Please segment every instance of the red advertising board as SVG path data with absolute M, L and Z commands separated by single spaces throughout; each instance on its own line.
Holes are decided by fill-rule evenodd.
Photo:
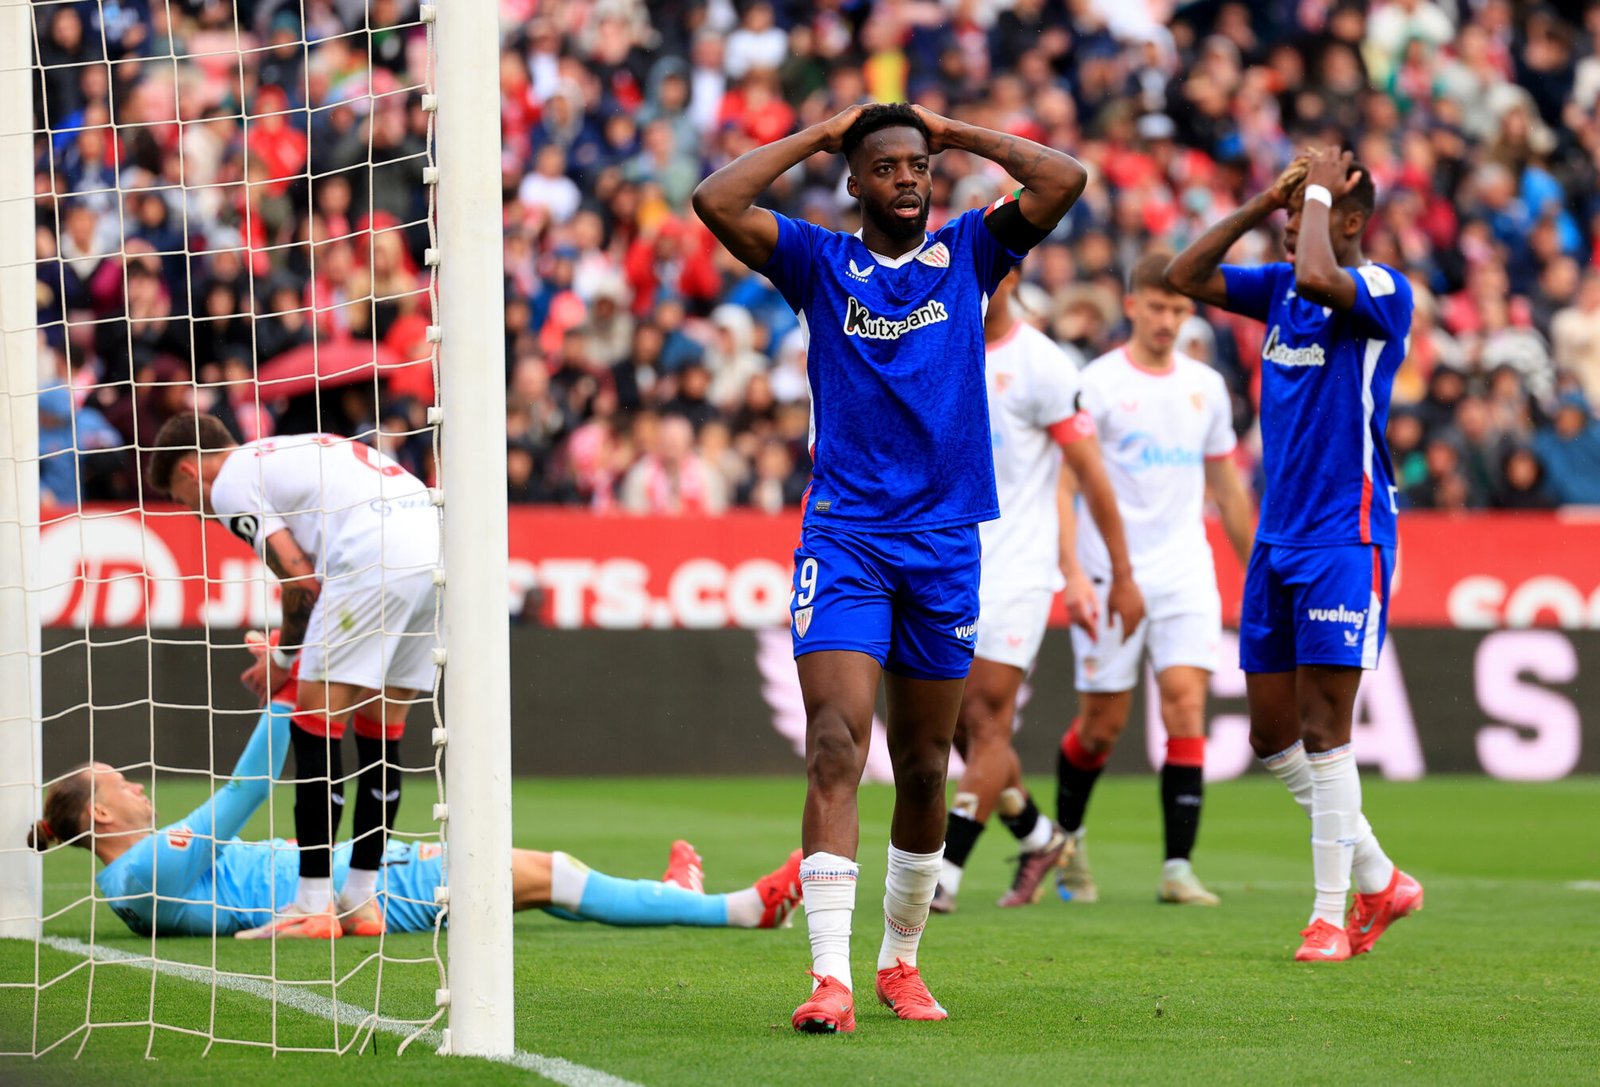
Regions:
M 713 519 L 631 518 L 557 508 L 514 507 L 511 511 L 508 607 L 516 614 L 531 606 L 538 623 L 563 628 L 642 629 L 760 627 L 784 623 L 799 516 L 736 513 Z M 276 615 L 277 589 L 259 560 L 219 525 L 169 507 L 144 512 L 92 507 L 82 513 L 46 511 L 41 534 L 41 608 L 46 626 L 257 627 Z M 1402 539 L 1390 620 L 1394 626 L 1475 628 L 1550 626 L 1572 629 L 1600 628 L 1600 514 L 1443 515 L 1412 513 L 1400 518 Z M 1230 620 L 1236 618 L 1243 574 L 1215 524 L 1210 529 L 1225 609 Z

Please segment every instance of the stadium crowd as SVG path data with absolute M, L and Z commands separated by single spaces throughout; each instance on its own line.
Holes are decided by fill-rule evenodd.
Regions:
M 1080 363 L 1119 342 L 1124 274 L 1150 246 L 1180 247 L 1268 182 L 1302 144 L 1344 142 L 1372 172 L 1381 200 L 1365 252 L 1412 277 L 1418 309 L 1388 435 L 1407 507 L 1529 509 L 1600 502 L 1600 3 L 1549 4 L 1493 0 L 1275 0 L 1178 4 L 1143 0 L 501 0 L 508 490 L 512 500 L 662 514 L 795 504 L 809 473 L 804 337 L 778 293 L 719 248 L 688 206 L 697 180 L 737 155 L 862 100 L 906 100 L 1071 150 L 1094 175 L 1083 201 L 1027 263 L 1019 307 Z M 46 373 L 40 402 L 43 487 L 55 501 L 131 497 L 140 485 L 130 448 L 194 403 L 219 414 L 244 438 L 311 428 L 366 434 L 424 477 L 432 470 L 424 413 L 434 394 L 428 347 L 426 35 L 414 0 L 106 0 L 38 5 L 38 288 Z M 1183 341 L 1228 378 L 1240 434 L 1251 435 L 1262 328 L 1219 312 L 1192 320 Z M 771 206 L 833 228 L 855 230 L 838 156 L 816 156 L 774 186 Z M 1000 196 L 1007 181 L 981 160 L 950 152 L 936 159 L 934 224 Z M 1240 244 L 1237 261 L 1272 259 L 1277 240 L 1259 233 Z

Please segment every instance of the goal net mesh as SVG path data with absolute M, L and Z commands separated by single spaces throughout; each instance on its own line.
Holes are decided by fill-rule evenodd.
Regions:
M 434 487 L 440 460 L 435 415 L 439 329 L 434 198 L 432 9 L 413 0 L 35 0 L 30 9 L 32 106 L 32 275 L 37 390 L 8 390 L 37 404 L 39 501 L 36 575 L 28 590 L 40 624 L 42 782 L 25 752 L 8 752 L 0 780 L 39 799 L 86 762 L 111 766 L 153 799 L 152 831 L 172 824 L 225 787 L 262 710 L 238 678 L 252 661 L 243 633 L 279 626 L 279 584 L 261 560 L 234 536 L 155 495 L 147 480 L 151 440 L 166 418 L 190 409 L 218 415 L 241 441 L 315 432 L 355 439 L 373 466 L 394 462 Z M 363 1047 L 376 1035 L 432 1039 L 446 985 L 439 910 L 429 888 L 409 904 L 432 918 L 432 928 L 369 939 L 234 941 L 222 925 L 209 936 L 136 935 L 95 880 L 103 866 L 83 836 L 51 844 L 43 859 L 43 902 L 31 940 L 0 941 L 0 1055 L 80 1051 L 108 1031 L 145 1035 L 146 1054 L 197 1052 L 218 1044 L 342 1052 Z M 404 788 L 393 842 L 424 842 L 417 855 L 442 854 L 444 785 L 436 678 L 413 702 L 398 762 L 384 765 L 387 786 Z M 240 835 L 247 840 L 293 838 L 293 788 L 275 787 Z M 226 888 L 164 885 L 156 878 L 156 906 L 225 907 Z M 0 827 L 0 875 L 32 862 L 22 826 Z M 335 793 L 350 792 L 339 837 L 349 839 L 359 766 L 348 747 Z M 199 836 L 167 844 L 214 857 L 219 843 Z M 14 134 L 22 105 L 0 100 Z

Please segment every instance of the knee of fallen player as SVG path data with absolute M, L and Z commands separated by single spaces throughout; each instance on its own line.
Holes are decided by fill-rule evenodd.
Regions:
M 846 718 L 837 710 L 825 706 L 816 712 L 810 725 L 807 758 L 808 781 L 813 789 L 822 791 L 853 790 L 859 782 L 864 763 L 864 752 L 858 747 Z

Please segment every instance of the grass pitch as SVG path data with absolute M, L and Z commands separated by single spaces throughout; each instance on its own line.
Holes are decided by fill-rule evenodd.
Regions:
M 1048 899 L 1033 908 L 1003 911 L 992 905 L 1009 879 L 1010 837 L 996 823 L 974 853 L 955 916 L 931 918 L 922 956 L 923 974 L 953 1017 L 944 1024 L 901 1023 L 870 997 L 891 791 L 862 790 L 863 844 L 854 954 L 859 1026 L 855 1036 L 796 1036 L 787 1018 L 807 990 L 804 921 L 787 931 L 619 930 L 522 914 L 516 924 L 518 1046 L 643 1084 L 765 1083 L 1026 1084 L 1072 1082 L 1595 1082 L 1600 1049 L 1600 778 L 1533 786 L 1441 777 L 1410 785 L 1366 782 L 1366 810 L 1391 855 L 1426 884 L 1427 909 L 1393 928 L 1372 954 L 1341 965 L 1290 962 L 1311 900 L 1307 824 L 1275 781 L 1257 777 L 1210 788 L 1196 868 L 1225 901 L 1215 911 L 1157 905 L 1160 822 L 1156 786 L 1150 778 L 1105 779 L 1090 810 L 1090 848 L 1103 899 L 1090 907 Z M 396 1057 L 397 1038 L 379 1034 L 355 1064 L 220 1044 L 202 1061 L 203 1037 L 149 1027 L 150 1020 L 236 1039 L 313 1047 L 335 1044 L 331 1022 L 251 996 L 116 963 L 96 966 L 77 969 L 43 991 L 35 1018 L 32 989 L 0 988 L 0 1050 L 67 1040 L 42 1060 L 0 1059 L 0 1081 L 62 1083 L 263 1084 L 357 1075 L 362 1083 L 537 1083 L 527 1070 L 465 1059 L 443 1063 L 420 1047 Z M 567 850 L 613 875 L 658 877 L 672 836 L 693 839 L 705 857 L 709 889 L 730 890 L 771 869 L 796 842 L 803 785 L 787 779 L 521 781 L 516 795 L 517 844 Z M 158 941 L 159 956 L 283 979 L 323 979 L 307 992 L 405 1018 L 429 1015 L 436 978 L 429 964 L 383 963 L 381 1002 L 373 941 L 346 940 L 327 946 L 269 945 L 187 939 Z M 84 891 L 89 857 L 75 851 L 47 863 L 49 905 L 58 911 Z M 103 906 L 92 920 L 98 945 L 147 956 L 153 942 L 130 935 Z M 0 944 L 0 982 L 33 979 L 33 946 Z M 55 937 L 89 939 L 91 910 L 78 906 L 46 926 Z M 431 939 L 410 935 L 385 941 L 388 957 L 426 959 Z M 156 802 L 169 819 L 193 802 L 190 786 L 162 784 Z M 59 977 L 82 957 L 47 948 L 37 953 L 41 978 Z M 406 819 L 420 830 L 429 798 L 421 781 L 409 789 Z M 280 793 L 278 815 L 286 825 L 291 801 Z M 76 1030 L 87 1021 L 129 1025 Z

